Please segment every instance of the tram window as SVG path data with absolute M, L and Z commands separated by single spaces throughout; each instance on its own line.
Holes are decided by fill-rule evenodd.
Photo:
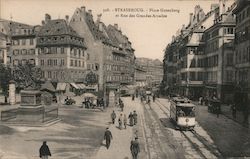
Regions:
M 177 115 L 181 117 L 187 116 L 194 117 L 195 116 L 195 112 L 193 107 L 181 107 L 177 109 Z

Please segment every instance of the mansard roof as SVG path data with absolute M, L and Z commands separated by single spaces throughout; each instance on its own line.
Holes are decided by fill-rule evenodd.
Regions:
M 0 23 L 2 23 L 3 28 L 4 26 L 4 30 L 5 30 L 7 35 L 13 35 L 15 34 L 17 29 L 32 29 L 33 31 L 34 27 L 34 26 L 18 22 L 12 21 L 13 20 L 0 19 Z M 36 32 L 32 33 L 35 34 L 35 33 Z
M 42 26 L 38 34 L 38 36 L 50 36 L 55 35 L 53 36 L 58 35 L 69 35 L 79 37 L 81 36 L 79 35 L 74 31 L 72 27 L 67 24 L 66 20 L 62 19 L 56 19 L 54 20 L 50 20 L 45 24 Z

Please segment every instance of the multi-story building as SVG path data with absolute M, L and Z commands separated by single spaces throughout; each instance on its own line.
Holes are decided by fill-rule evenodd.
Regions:
M 139 87 L 143 87 L 146 86 L 146 77 L 145 79 L 147 71 L 141 66 L 137 65 L 135 65 L 135 85 Z
M 36 35 L 37 29 L 40 27 L 36 26 L 36 27 L 29 25 L 17 22 L 6 20 L 1 20 L 0 22 L 3 27 L 3 29 L 8 36 L 11 42 L 11 44 L 9 48 L 9 56 L 11 57 L 11 61 L 12 65 L 14 65 L 23 64 L 28 62 L 33 64 L 37 63 L 36 44 Z
M 205 30 L 211 26 L 212 26 L 214 18 L 214 8 L 206 14 L 204 12 L 199 5 L 195 7 L 194 14 L 190 14 L 190 22 L 188 26 L 182 28 L 180 35 L 177 36 L 178 48 L 176 53 L 174 53 L 178 55 L 173 55 L 173 61 L 177 61 L 176 80 L 176 84 L 179 89 L 179 93 L 183 95 L 187 96 L 191 98 L 198 98 L 202 94 L 202 90 L 204 85 L 203 81 L 204 73 L 204 69 L 201 65 L 197 64 L 200 59 L 204 58 L 203 52 L 204 48 L 204 44 L 202 41 L 203 35 Z
M 238 0 L 237 6 L 234 11 L 233 11 L 236 16 L 235 40 L 235 66 L 236 72 L 235 76 L 236 86 L 236 92 L 240 94 L 239 97 L 242 97 L 250 99 L 250 0 Z
M 228 101 L 232 99 L 234 92 L 234 70 L 233 49 L 233 45 L 235 25 L 235 19 L 232 13 L 233 8 L 235 7 L 235 3 L 226 10 L 226 5 L 224 4 L 215 10 L 215 17 L 214 24 L 209 28 L 205 31 L 204 38 L 205 45 L 204 54 L 204 58 L 200 59 L 199 64 L 202 64 L 203 60 L 205 60 L 205 73 L 206 71 L 205 78 L 205 92 L 206 96 L 210 97 L 215 96 L 223 101 Z
M 38 64 L 42 71 L 42 75 L 45 79 L 49 79 L 55 82 L 75 82 L 79 80 L 84 78 L 85 72 L 87 68 L 86 61 L 88 57 L 85 51 L 86 47 L 84 42 L 84 38 L 76 33 L 69 24 L 68 20 L 68 16 L 66 16 L 66 19 L 58 19 L 52 20 L 49 14 L 45 14 L 45 20 L 38 33 L 37 34 L 37 41 L 36 45 L 38 50 Z
M 7 62 L 7 44 L 6 46 L 7 40 L 7 35 L 5 35 L 5 34 L 0 32 L 0 64 L 5 64 L 6 66 Z
M 144 78 L 145 80 L 145 85 L 149 87 L 158 86 L 159 86 L 163 78 L 163 63 L 158 59 L 152 60 L 154 59 L 144 58 L 136 58 L 135 62 L 138 67 L 141 68 L 146 71 Z
M 130 68 L 134 58 L 134 50 L 131 46 L 131 44 L 126 36 L 119 30 L 117 25 L 111 26 L 113 25 L 106 26 L 101 20 L 101 15 L 98 15 L 96 22 L 94 22 L 92 12 L 91 10 L 86 11 L 86 9 L 84 6 L 76 9 L 70 21 L 70 25 L 79 35 L 84 36 L 87 48 L 86 52 L 90 58 L 87 62 L 88 68 L 94 71 L 98 75 L 99 79 L 99 90 L 106 92 L 108 92 L 104 94 L 110 94 L 108 93 L 114 94 L 114 92 L 119 90 L 121 84 L 128 84 L 132 83 L 133 77 L 133 70 Z
M 183 26 L 176 36 L 172 38 L 172 42 L 166 47 L 164 59 L 164 71 L 165 75 L 163 83 L 166 91 L 187 96 L 194 99 L 198 99 L 202 95 L 208 96 L 217 94 L 218 98 L 231 97 L 233 92 L 231 77 L 233 74 L 232 60 L 233 52 L 232 40 L 234 39 L 234 18 L 232 14 L 232 10 L 235 5 L 235 3 L 226 10 L 226 5 L 225 1 L 221 0 L 219 5 L 215 4 L 211 4 L 211 10 L 206 15 L 203 11 L 200 6 L 196 6 L 194 13 L 190 14 L 190 21 L 187 27 Z

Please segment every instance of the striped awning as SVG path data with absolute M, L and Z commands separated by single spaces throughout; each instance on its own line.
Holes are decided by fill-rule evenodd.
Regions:
M 57 87 L 56 90 L 60 91 L 64 91 L 66 88 L 66 83 L 57 83 Z
M 77 89 L 81 89 L 74 83 L 70 83 L 71 86 Z
M 86 88 L 85 84 L 78 84 L 76 85 L 80 88 L 78 89 L 86 89 Z

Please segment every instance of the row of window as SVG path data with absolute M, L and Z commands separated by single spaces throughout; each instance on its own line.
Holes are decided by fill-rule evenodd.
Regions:
M 248 69 L 242 69 L 236 72 L 236 76 L 238 77 L 237 81 L 249 82 L 250 80 L 250 70 Z
M 75 67 L 80 67 L 85 68 L 85 62 L 80 60 L 70 60 L 70 66 Z
M 217 71 L 211 71 L 209 72 L 189 72 L 189 81 L 202 81 L 213 82 L 217 82 Z M 232 82 L 234 79 L 234 71 L 232 70 L 228 70 L 224 73 L 226 73 L 226 82 Z M 186 81 L 187 79 L 187 73 L 182 73 L 181 76 L 181 80 L 182 80 Z M 250 71 L 249 72 L 250 74 Z
M 108 60 L 119 61 L 125 61 L 129 59 L 126 57 L 121 56 L 117 55 L 109 55 L 105 58 Z
M 34 30 L 32 29 L 16 29 L 13 31 L 13 35 L 29 35 L 34 34 Z
M 249 7 L 245 7 L 247 8 L 243 10 L 238 14 L 236 16 L 236 24 L 240 23 L 245 20 L 245 19 L 250 17 L 250 7 L 248 6 Z
M 237 44 L 243 42 L 247 40 L 250 40 L 250 26 L 249 26 L 247 27 L 246 27 L 242 30 L 237 32 L 235 35 L 235 43 Z
M 44 60 L 46 59 L 41 59 L 40 61 L 40 65 L 43 66 L 64 66 L 65 64 L 65 60 L 63 59 L 50 59 Z
M 14 46 L 21 45 L 34 45 L 34 39 L 32 38 L 28 38 L 30 39 L 17 39 L 12 41 L 12 43 Z
M 81 45 L 83 43 L 83 39 L 76 37 L 72 37 L 58 36 L 52 36 L 54 37 L 38 38 L 38 39 L 40 43 L 50 42 L 54 42 L 63 41 L 68 39 L 75 42 L 79 42 Z M 61 31 L 59 30 L 58 30 L 56 31 Z
M 115 76 L 107 75 L 106 78 L 107 82 L 116 81 L 126 81 L 124 80 L 128 81 L 129 79 L 129 77 L 127 76 Z
M 21 65 L 22 64 L 23 65 L 28 63 L 33 64 L 35 64 L 35 59 L 21 59 L 23 60 L 14 59 L 13 61 L 13 65 L 18 66 L 16 65 Z
M 235 53 L 236 59 L 236 64 L 248 62 L 250 62 L 250 47 L 248 47 L 250 46 L 246 47 L 236 50 L 236 55 Z
M 62 54 L 66 53 L 66 48 L 62 47 L 41 47 L 43 48 L 38 48 L 38 54 Z
M 205 49 L 206 53 L 209 53 L 217 51 L 219 48 L 219 40 L 216 40 L 207 44 Z
M 83 71 L 71 71 L 70 74 L 68 72 L 62 71 L 42 71 L 42 78 L 57 79 L 61 79 L 65 80 L 66 77 L 68 77 L 72 79 L 77 78 L 83 77 L 84 73 Z
M 34 55 L 35 53 L 35 49 L 24 49 L 20 50 L 17 49 L 13 50 L 13 55 Z
M 107 64 L 106 66 L 106 70 L 109 71 L 122 71 L 127 70 L 125 66 L 115 65 Z

